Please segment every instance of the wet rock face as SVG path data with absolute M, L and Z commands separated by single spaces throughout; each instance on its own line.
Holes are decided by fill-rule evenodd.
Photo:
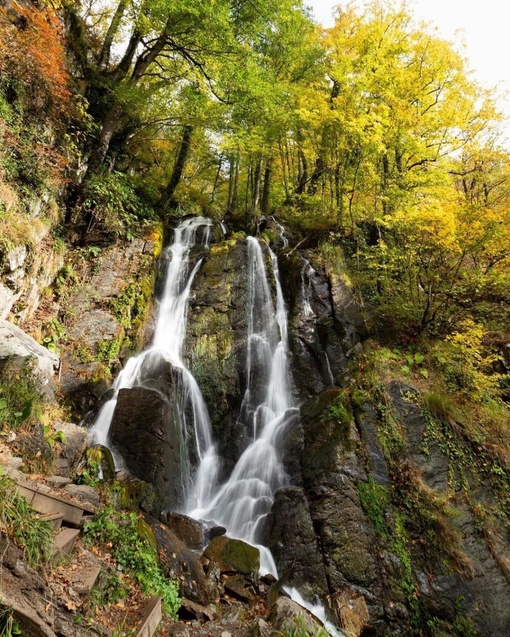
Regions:
M 121 455 L 128 471 L 137 478 L 153 484 L 156 488 L 160 497 L 160 505 L 162 510 L 178 508 L 183 496 L 181 481 L 178 477 L 182 475 L 181 459 L 183 443 L 177 418 L 175 412 L 175 404 L 155 390 L 141 387 L 135 387 L 131 389 L 120 389 L 110 429 L 110 439 L 113 446 Z
M 247 282 L 246 275 L 247 248 L 244 237 L 235 235 L 231 239 L 212 246 L 195 278 L 191 294 L 184 354 L 190 369 L 202 391 L 210 416 L 215 438 L 218 442 L 221 454 L 225 461 L 225 472 L 230 470 L 246 444 L 246 433 L 236 425 L 246 382 L 245 359 L 245 346 L 247 326 L 246 307 Z
M 292 585 L 297 587 L 304 593 L 309 593 L 311 600 L 317 595 L 327 595 L 328 589 L 322 557 L 319 551 L 307 500 L 303 490 L 298 487 L 291 486 L 282 488 L 276 491 L 272 508 L 266 525 L 265 536 L 263 542 L 271 551 L 280 574 L 292 567 L 292 574 L 289 580 Z
M 312 396 L 333 385 L 343 385 L 347 369 L 347 362 L 365 329 L 363 320 L 352 295 L 346 285 L 337 277 L 333 279 L 322 270 L 314 269 L 310 263 L 297 252 L 283 251 L 279 257 L 279 268 L 289 321 L 289 344 L 292 354 L 292 370 L 299 395 L 306 398 Z
M 302 405 L 302 423 L 304 435 L 304 449 L 302 457 L 302 468 L 305 494 L 308 501 L 310 516 L 325 570 L 329 594 L 349 587 L 357 591 L 365 597 L 369 610 L 371 621 L 378 623 L 384 616 L 383 595 L 378 553 L 378 541 L 373 525 L 362 508 L 357 485 L 367 477 L 363 460 L 358 453 L 360 441 L 358 432 L 351 414 L 342 406 L 340 389 L 331 388 L 311 398 Z

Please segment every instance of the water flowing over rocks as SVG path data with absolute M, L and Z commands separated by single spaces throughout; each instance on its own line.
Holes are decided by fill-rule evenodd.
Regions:
M 427 423 L 419 406 L 419 390 L 393 381 L 384 388 L 384 409 L 374 396 L 355 397 L 351 387 L 351 367 L 362 354 L 367 330 L 360 308 L 345 281 L 322 264 L 319 253 L 309 249 L 305 256 L 280 239 L 275 254 L 262 243 L 241 233 L 223 239 L 206 224 L 193 239 L 201 242 L 171 256 L 164 268 L 169 273 L 179 257 L 186 260 L 187 278 L 180 281 L 172 302 L 181 312 L 174 328 L 180 339 L 164 344 L 159 365 L 150 360 L 158 346 L 151 345 L 141 357 L 129 363 L 109 396 L 113 416 L 107 437 L 130 473 L 155 485 L 159 503 L 150 511 L 167 523 L 151 522 L 170 573 L 179 578 L 184 598 L 183 617 L 194 621 L 193 633 L 183 624 L 169 634 L 204 634 L 200 622 L 210 622 L 210 633 L 214 635 L 234 617 L 218 619 L 210 605 L 220 594 L 247 605 L 254 598 L 242 563 L 227 564 L 224 551 L 241 539 L 260 546 L 262 570 L 286 572 L 286 583 L 298 588 L 302 597 L 329 599 L 329 614 L 345 635 L 401 637 L 413 634 L 416 609 L 442 626 L 461 626 L 463 619 L 482 634 L 505 637 L 510 623 L 508 550 L 503 527 L 494 522 L 480 535 L 473 512 L 460 495 L 446 515 L 432 510 L 428 520 L 437 536 L 432 541 L 418 514 L 419 498 L 446 493 L 456 469 L 437 441 L 427 439 Z M 288 630 L 283 616 L 294 603 L 278 595 L 267 622 L 259 617 L 245 634 L 272 635 L 274 630 Z M 403 445 L 398 460 L 391 458 L 386 445 L 387 412 L 391 414 Z M 391 504 L 389 495 L 407 492 L 400 485 L 419 490 L 407 500 Z M 494 496 L 486 483 L 472 491 L 481 504 Z M 158 289 L 160 309 L 167 303 L 162 281 Z M 154 344 L 163 335 L 156 320 Z

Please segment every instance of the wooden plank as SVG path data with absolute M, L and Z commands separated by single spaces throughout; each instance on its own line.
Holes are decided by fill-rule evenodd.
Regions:
M 154 634 L 162 618 L 162 606 L 160 597 L 155 596 L 149 600 L 144 609 L 141 622 L 140 627 L 135 637 L 152 637 Z
M 83 504 L 76 504 L 65 499 L 34 487 L 26 483 L 20 483 L 18 486 L 18 492 L 38 511 L 46 514 L 62 512 L 64 521 L 79 527 L 84 512 L 91 513 L 95 513 L 90 508 Z
M 42 514 L 38 519 L 49 523 L 55 530 L 59 530 L 61 528 L 63 517 L 63 513 L 57 512 L 59 513 Z
M 53 544 L 53 553 L 52 562 L 55 562 L 64 557 L 70 554 L 74 546 L 74 544 L 80 532 L 80 529 L 64 528 L 56 535 Z
M 101 571 L 101 565 L 93 565 L 84 568 L 80 568 L 77 572 L 72 575 L 71 581 L 73 590 L 80 595 L 85 595 L 90 593 Z

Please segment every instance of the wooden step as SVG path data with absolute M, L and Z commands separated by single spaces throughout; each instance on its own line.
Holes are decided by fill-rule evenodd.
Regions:
M 39 520 L 47 522 L 52 526 L 54 530 L 59 530 L 61 527 L 63 519 L 63 514 L 59 512 L 57 513 L 42 514 L 38 518 Z
M 101 570 L 101 565 L 92 565 L 80 569 L 71 576 L 71 586 L 75 592 L 81 595 L 88 595 L 91 591 L 96 582 Z
M 145 607 L 139 629 L 135 636 L 136 637 L 152 637 L 154 634 L 162 618 L 162 601 L 160 597 L 155 596 L 149 600 Z
M 77 538 L 80 533 L 80 529 L 74 529 L 66 527 L 61 529 L 54 539 L 52 554 L 53 552 L 52 562 L 55 563 L 64 557 L 70 554 Z
M 38 511 L 45 514 L 58 513 L 62 513 L 64 521 L 75 526 L 79 526 L 84 512 L 91 513 L 95 513 L 90 508 L 83 504 L 74 503 L 42 490 L 38 485 L 33 485 L 26 482 L 19 482 L 17 486 L 19 493 Z

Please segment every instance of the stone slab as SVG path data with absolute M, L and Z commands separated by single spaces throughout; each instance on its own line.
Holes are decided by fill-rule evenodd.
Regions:
M 151 598 L 145 606 L 139 630 L 134 637 L 152 637 L 154 634 L 162 618 L 162 599 L 156 596 Z

